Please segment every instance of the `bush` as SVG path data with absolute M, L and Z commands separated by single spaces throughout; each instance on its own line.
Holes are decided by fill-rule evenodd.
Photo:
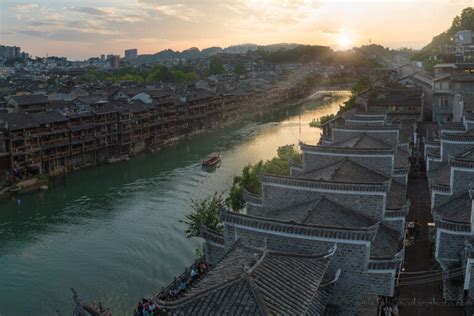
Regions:
M 188 227 L 185 232 L 186 232 L 188 238 L 195 237 L 200 237 L 201 233 L 201 229 L 203 225 L 207 226 L 209 228 L 218 232 L 222 232 L 223 228 L 219 218 L 219 210 L 221 205 L 223 205 L 223 201 L 222 194 L 218 194 L 216 191 L 212 197 L 208 197 L 200 201 L 192 201 L 193 212 L 185 216 L 185 220 L 180 221 L 188 225 Z
M 323 116 L 316 120 L 317 119 L 313 119 L 313 121 L 309 123 L 310 127 L 312 127 L 321 128 L 324 124 L 332 119 L 337 115 L 334 114 L 331 114 Z
M 233 211 L 239 211 L 244 208 L 245 204 L 243 193 L 246 190 L 251 193 L 259 195 L 261 194 L 261 187 L 260 174 L 263 172 L 274 175 L 284 176 L 288 176 L 290 172 L 289 160 L 300 161 L 301 157 L 300 153 L 296 150 L 295 145 L 286 145 L 278 148 L 277 152 L 277 156 L 272 159 L 265 162 L 261 161 L 254 165 L 248 164 L 242 171 L 242 176 L 235 176 L 226 204 L 232 207 Z

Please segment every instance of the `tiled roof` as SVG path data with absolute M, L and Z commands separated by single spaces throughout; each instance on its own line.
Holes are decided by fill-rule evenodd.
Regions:
M 173 301 L 157 300 L 158 305 L 167 310 L 170 315 L 268 315 L 285 314 L 308 315 L 312 314 L 313 301 L 317 296 L 318 289 L 331 259 L 331 254 L 315 255 L 313 256 L 276 252 L 246 246 L 238 241 L 221 261 L 201 280 L 186 290 L 183 297 Z
M 32 118 L 31 114 L 23 113 L 0 113 L 0 121 L 3 121 L 4 125 L 8 127 L 8 129 L 13 130 L 15 130 L 29 128 L 39 127 L 39 123 L 35 120 Z
M 398 149 L 395 155 L 394 168 L 401 168 L 408 167 L 409 163 L 409 154 L 406 150 Z
M 370 255 L 371 258 L 392 258 L 399 252 L 401 248 L 400 237 L 400 233 L 397 231 L 382 223 L 380 224 L 376 235 L 374 240 L 371 244 L 371 248 Z
M 407 189 L 406 185 L 400 183 L 392 180 L 391 182 L 390 189 L 387 195 L 387 209 L 399 209 L 406 205 L 406 195 Z
M 40 124 L 49 124 L 54 123 L 65 122 L 68 120 L 65 116 L 60 113 L 56 111 L 46 111 L 44 112 L 33 113 L 32 112 L 31 117 Z
M 450 199 L 445 203 L 433 209 L 433 214 L 441 217 L 441 219 L 446 220 L 458 222 L 463 222 L 470 223 L 471 217 L 471 210 L 472 202 L 469 195 L 469 191 L 465 193 Z
M 352 181 L 360 183 L 381 183 L 390 179 L 388 177 L 370 169 L 363 166 L 355 162 L 350 159 L 346 159 L 335 171 L 330 180 L 338 182 L 345 182 Z
M 343 158 L 338 161 L 334 162 L 329 165 L 310 171 L 304 173 L 298 176 L 299 178 L 310 179 L 320 179 L 328 181 L 339 182 L 369 183 L 383 183 L 389 180 L 389 177 L 363 166 L 349 158 Z
M 359 138 L 359 139 L 354 146 L 354 148 L 391 148 L 394 146 L 390 144 L 378 139 L 364 133 Z
M 364 133 L 343 141 L 335 143 L 328 145 L 331 147 L 346 148 L 369 149 L 381 149 L 392 148 L 395 146 L 371 136 L 364 132 Z
M 376 224 L 372 219 L 356 211 L 341 205 L 326 198 L 322 198 L 308 213 L 303 222 L 304 223 L 316 225 L 324 225 L 336 227 L 369 227 Z
M 421 106 L 421 98 L 423 91 L 423 89 L 416 87 L 417 88 L 401 87 L 378 87 L 369 93 L 368 107 L 377 106 L 383 106 L 383 107 L 404 105 L 405 106 Z
M 450 183 L 450 172 L 451 168 L 449 163 L 445 163 L 443 164 L 437 168 L 429 172 L 427 176 L 430 180 L 430 182 L 438 184 L 447 185 L 451 184 Z
M 341 227 L 348 228 L 355 227 L 359 228 L 362 227 L 367 228 L 377 224 L 372 219 L 356 211 L 335 202 L 325 197 L 318 199 L 309 201 L 288 207 L 267 212 L 261 216 L 283 221 L 292 221 L 305 224 L 316 225 L 320 225 L 332 227 Z
M 48 103 L 49 100 L 48 100 L 47 96 L 39 94 L 35 94 L 37 95 L 24 95 L 14 96 L 10 97 L 20 106 L 25 105 L 37 104 Z
M 75 99 L 84 104 L 90 105 L 98 103 L 102 103 L 107 102 L 107 99 L 100 95 L 91 95 L 87 96 L 82 96 Z
M 125 111 L 129 111 L 132 113 L 140 113 L 144 112 L 149 111 L 149 108 L 139 101 L 135 101 L 135 102 L 123 104 L 119 108 Z
M 399 136 L 399 141 L 403 143 L 407 142 L 410 140 L 413 135 L 413 123 L 411 122 L 407 122 L 403 121 L 400 125 Z

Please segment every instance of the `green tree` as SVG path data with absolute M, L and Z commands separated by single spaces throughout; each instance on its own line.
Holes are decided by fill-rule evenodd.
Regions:
M 245 75 L 243 74 L 247 73 L 247 70 L 243 62 L 240 62 L 236 64 L 234 68 L 234 73 L 238 76 Z
M 174 78 L 172 73 L 169 68 L 163 65 L 155 65 L 146 78 L 146 81 L 149 82 L 168 81 L 172 81 Z
M 357 95 L 362 92 L 372 87 L 372 83 L 371 79 L 367 76 L 361 76 L 355 83 L 352 87 L 351 91 L 353 95 Z
M 210 62 L 208 73 L 210 75 L 216 75 L 223 74 L 225 71 L 223 63 L 221 58 L 219 57 L 213 57 Z
M 188 238 L 195 237 L 199 237 L 201 234 L 201 229 L 203 225 L 204 225 L 218 232 L 222 232 L 223 228 L 222 224 L 219 218 L 219 210 L 221 205 L 223 205 L 223 201 L 222 194 L 218 194 L 217 192 L 212 196 L 204 199 L 200 201 L 192 201 L 192 213 L 185 215 L 185 219 L 180 221 L 188 225 L 186 232 Z
M 261 194 L 261 187 L 260 174 L 263 172 L 274 175 L 284 176 L 288 176 L 290 172 L 289 160 L 300 161 L 301 157 L 300 153 L 296 150 L 295 145 L 287 145 L 277 148 L 277 156 L 272 159 L 265 162 L 261 161 L 254 165 L 248 164 L 242 171 L 242 175 L 234 178 L 233 184 L 230 190 L 229 196 L 226 201 L 227 205 L 231 206 L 234 211 L 239 211 L 244 208 L 245 203 L 243 194 L 245 189 L 246 190 L 251 193 L 259 195 Z

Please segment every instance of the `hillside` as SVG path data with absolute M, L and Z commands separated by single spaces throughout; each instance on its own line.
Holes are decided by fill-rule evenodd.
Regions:
M 430 43 L 421 49 L 418 53 L 414 55 L 413 59 L 425 61 L 430 57 L 428 56 L 434 55 L 438 57 L 438 60 L 450 61 L 451 57 L 445 55 L 445 47 L 452 42 L 452 39 L 456 32 L 462 30 L 474 30 L 474 8 L 468 7 L 463 10 L 462 13 L 454 18 L 451 26 L 448 30 L 434 37 Z

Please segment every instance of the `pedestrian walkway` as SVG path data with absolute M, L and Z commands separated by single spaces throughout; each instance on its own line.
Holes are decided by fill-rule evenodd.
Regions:
M 429 238 L 429 234 L 428 223 L 433 221 L 431 216 L 430 207 L 430 197 L 428 184 L 428 180 L 423 172 L 419 173 L 412 170 L 408 184 L 408 197 L 411 202 L 410 212 L 407 218 L 407 222 L 414 222 L 418 221 L 419 229 L 414 228 L 409 228 L 409 234 L 406 245 L 405 254 L 404 270 L 401 274 L 397 290 L 396 297 L 400 310 L 400 315 L 412 316 L 421 315 L 463 315 L 463 308 L 458 306 L 448 306 L 443 302 L 442 293 L 442 276 L 439 266 L 434 258 L 434 243 Z

